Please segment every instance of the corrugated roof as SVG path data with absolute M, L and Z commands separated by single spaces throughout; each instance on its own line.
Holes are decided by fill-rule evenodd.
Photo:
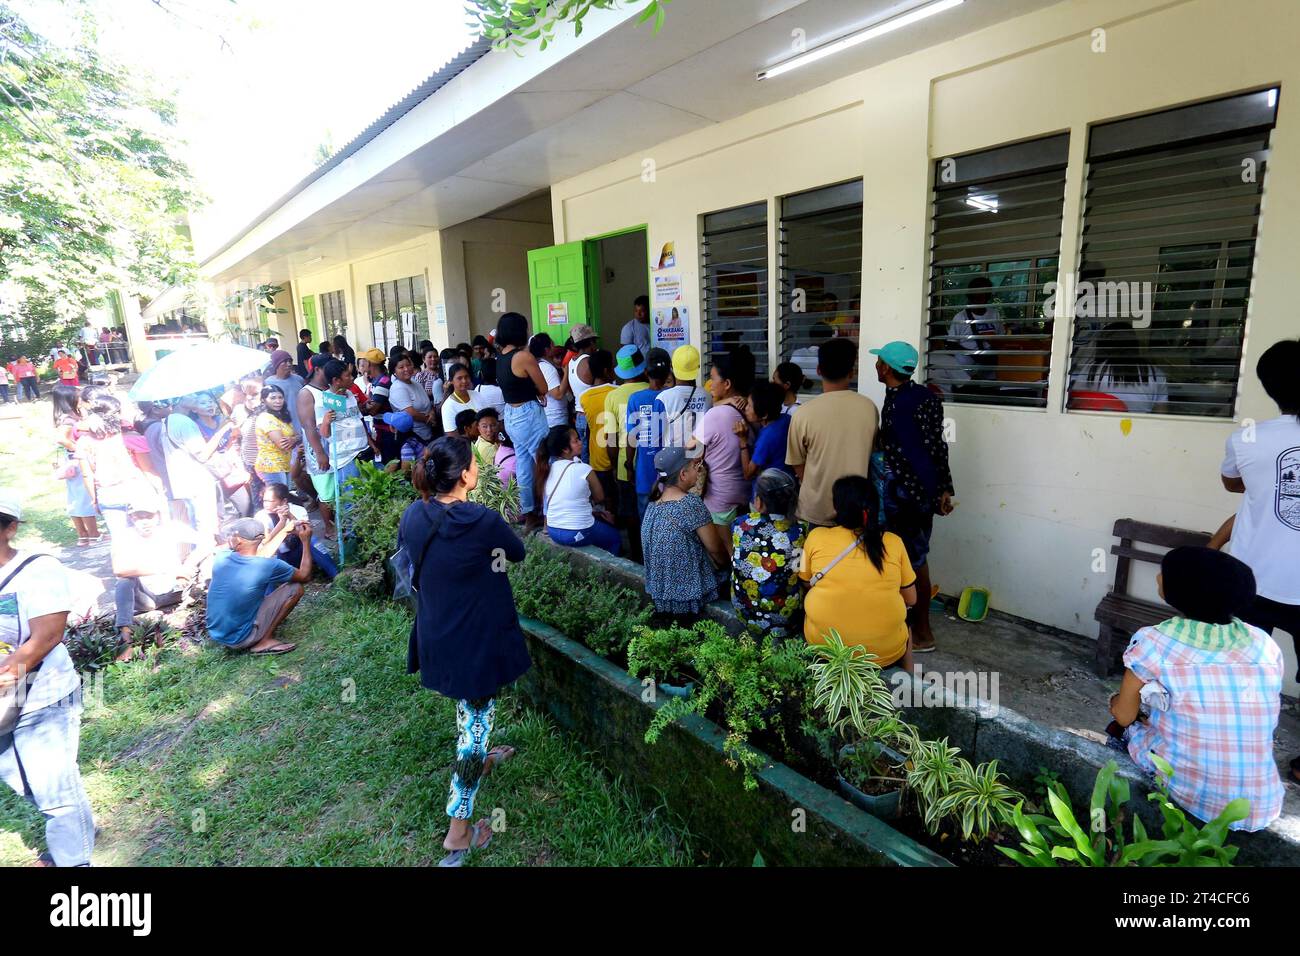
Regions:
M 488 53 L 492 47 L 490 39 L 480 37 L 450 60 L 390 108 L 326 161 L 319 166 L 204 259 L 205 264 L 228 250 L 249 232 L 304 189 L 361 149 L 404 116 Z

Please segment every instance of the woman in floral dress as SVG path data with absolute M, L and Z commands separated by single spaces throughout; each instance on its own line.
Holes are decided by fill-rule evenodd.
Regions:
M 732 524 L 732 604 L 748 632 L 756 638 L 768 636 L 780 641 L 801 633 L 801 595 L 798 583 L 798 570 L 807 533 L 805 524 L 793 516 L 799 486 L 785 471 L 773 468 L 762 471 L 755 483 L 755 495 L 749 513 L 738 517 Z

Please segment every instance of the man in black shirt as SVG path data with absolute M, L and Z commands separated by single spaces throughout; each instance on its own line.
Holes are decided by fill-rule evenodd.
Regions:
M 299 343 L 297 349 L 297 372 L 305 379 L 310 375 L 308 364 L 314 353 L 310 342 L 312 335 L 311 330 L 304 329 L 299 332 Z

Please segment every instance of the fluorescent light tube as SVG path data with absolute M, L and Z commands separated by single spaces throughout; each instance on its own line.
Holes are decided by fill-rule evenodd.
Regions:
M 934 0 L 936 1 L 919 7 L 877 24 L 808 51 L 758 73 L 757 80 L 769 79 L 817 61 L 960 5 L 965 0 Z

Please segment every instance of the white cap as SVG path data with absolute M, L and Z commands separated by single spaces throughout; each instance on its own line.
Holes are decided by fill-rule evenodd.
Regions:
M 17 492 L 10 489 L 0 489 L 0 514 L 6 515 L 18 520 L 22 520 L 23 513 L 21 500 Z

